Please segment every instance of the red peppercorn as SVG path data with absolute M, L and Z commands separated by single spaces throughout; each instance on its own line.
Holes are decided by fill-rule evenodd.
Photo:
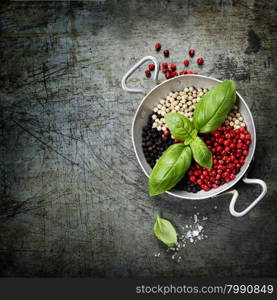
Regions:
M 230 152 L 230 147 L 225 147 L 225 152 L 228 153 Z
M 189 64 L 189 60 L 184 60 L 183 62 L 185 66 L 188 66 Z
M 178 139 L 174 139 L 175 144 L 176 143 L 180 143 L 184 141 Z
M 200 179 L 199 179 L 195 182 L 199 185 L 203 184 L 202 183 L 202 180 Z
M 231 138 L 231 134 L 230 133 L 226 133 L 225 136 L 226 139 L 230 139 Z
M 239 161 L 240 165 L 243 165 L 245 161 L 242 157 Z
M 149 64 L 149 66 L 148 66 L 150 71 L 153 71 L 155 69 L 155 65 L 153 64 Z
M 211 169 L 210 171 L 210 175 L 211 177 L 215 177 L 217 173 L 216 171 Z
M 148 70 L 145 71 L 145 76 L 149 78 L 150 76 L 151 78 L 151 72 Z
M 250 153 L 246 150 L 244 150 L 243 153 L 244 156 L 246 156 Z
M 157 52 L 161 50 L 161 44 L 160 43 L 156 43 L 155 46 L 155 48 Z
M 191 49 L 192 50 L 188 50 L 190 51 L 188 52 L 191 58 L 192 57 L 195 55 L 195 50 Z
M 236 147 L 239 149 L 242 148 L 242 143 L 238 143 Z
M 203 175 L 206 176 L 208 175 L 208 173 L 205 169 L 205 171 L 203 171 Z
M 178 73 L 176 72 L 172 72 L 172 77 L 174 77 L 178 76 Z
M 196 178 L 195 176 L 190 176 L 189 179 L 191 182 L 195 182 Z
M 198 65 L 202 65 L 204 63 L 204 59 L 202 58 L 198 58 L 197 61 Z
M 223 138 L 219 138 L 218 141 L 220 144 L 223 144 L 224 140 Z
M 230 174 L 230 179 L 233 180 L 237 177 L 233 174 Z
M 203 188 L 205 191 L 209 191 L 210 189 L 211 188 L 207 185 L 204 185 Z
M 169 63 L 165 62 L 163 63 L 162 64 L 162 68 L 167 69 L 168 68 L 168 64 Z
M 236 153 L 240 155 L 242 154 L 242 150 L 240 149 L 236 149 Z
M 220 132 L 216 131 L 213 132 L 214 137 L 219 138 L 220 136 Z
M 225 178 L 225 182 L 229 182 L 231 180 L 229 176 L 226 176 Z
M 164 68 L 162 70 L 163 73 L 167 73 L 168 70 Z
M 244 144 L 242 145 L 242 149 L 247 150 L 248 149 L 248 145 Z
M 233 149 L 235 148 L 235 144 L 233 142 L 231 145 L 230 143 L 230 148 Z
M 166 129 L 163 133 L 163 134 L 165 137 L 169 136 L 170 132 L 167 130 Z
M 171 70 L 175 71 L 176 69 L 176 64 L 171 64 L 170 68 L 171 66 Z
M 163 53 L 165 57 L 168 57 L 169 55 L 169 50 L 164 50 Z

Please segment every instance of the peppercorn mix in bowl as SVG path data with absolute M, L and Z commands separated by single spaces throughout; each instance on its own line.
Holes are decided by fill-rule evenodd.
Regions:
M 193 162 L 185 174 L 169 193 L 177 197 L 191 199 L 203 199 L 221 193 L 237 182 L 246 170 L 252 158 L 255 146 L 255 130 L 253 120 L 250 112 L 246 104 L 238 93 L 236 93 L 236 102 L 227 116 L 218 129 L 210 133 L 200 134 L 199 136 L 205 143 L 212 154 L 212 168 L 208 169 L 199 165 L 197 162 Z M 171 135 L 170 129 L 166 127 L 165 114 L 176 113 L 180 114 L 192 121 L 194 113 L 197 104 L 204 95 L 220 81 L 200 75 L 185 75 L 173 78 L 164 82 L 150 92 L 144 99 L 138 109 L 133 124 L 133 140 L 136 150 L 136 154 L 143 169 L 148 177 L 157 161 L 170 146 L 176 144 L 184 142 Z

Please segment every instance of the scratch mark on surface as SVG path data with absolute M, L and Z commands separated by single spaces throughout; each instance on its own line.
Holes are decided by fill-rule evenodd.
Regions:
M 27 133 L 32 136 L 41 143 L 45 146 L 50 150 L 54 152 L 61 157 L 66 160 L 75 165 L 79 166 L 79 163 L 76 162 L 68 158 L 46 143 L 41 139 L 35 135 L 30 131 L 14 120 L 12 120 L 14 123 Z

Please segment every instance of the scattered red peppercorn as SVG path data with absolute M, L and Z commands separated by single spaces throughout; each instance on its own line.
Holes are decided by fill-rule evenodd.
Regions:
M 153 71 L 155 69 L 155 65 L 153 64 L 149 64 L 149 66 L 148 66 L 150 71 Z
M 195 50 L 191 49 L 190 51 L 189 49 L 189 53 L 190 57 L 193 57 L 195 54 Z
M 149 78 L 150 76 L 151 78 L 151 72 L 148 70 L 145 71 L 145 76 Z
M 204 59 L 202 58 L 198 58 L 197 61 L 198 65 L 202 65 L 204 63 Z
M 183 62 L 185 66 L 188 66 L 189 64 L 189 60 L 184 60 Z
M 155 48 L 157 52 L 161 50 L 161 44 L 160 43 L 156 43 L 155 46 Z
M 163 63 L 162 64 L 162 68 L 164 69 L 168 69 L 168 64 L 169 63 L 165 62 Z
M 165 57 L 168 57 L 169 55 L 169 50 L 164 50 L 163 53 Z
M 175 70 L 173 73 L 172 71 L 172 77 L 174 77 L 178 76 L 178 74 Z
M 171 64 L 171 70 L 175 71 L 177 67 L 176 68 L 176 64 Z

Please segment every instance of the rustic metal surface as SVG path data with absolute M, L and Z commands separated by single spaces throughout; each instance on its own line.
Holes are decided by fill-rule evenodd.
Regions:
M 160 276 L 276 276 L 277 229 L 276 188 L 277 183 L 276 96 L 277 77 L 276 58 L 277 40 L 276 31 L 277 1 L 144 1 L 43 2 L 5 2 L 1 6 L 1 156 L 0 243 L 0 276 L 83 276 L 106 277 Z M 249 215 L 239 219 L 232 217 L 228 211 L 230 196 L 196 202 L 175 199 L 169 196 L 149 197 L 146 190 L 146 180 L 135 158 L 130 139 L 130 127 L 134 112 L 141 99 L 140 95 L 130 96 L 120 89 L 120 80 L 126 71 L 143 56 L 155 54 L 153 46 L 158 41 L 172 52 L 168 61 L 182 63 L 189 48 L 194 48 L 199 56 L 203 56 L 206 62 L 200 70 L 194 62 L 189 67 L 194 71 L 221 79 L 235 79 L 238 90 L 248 103 L 253 114 L 257 130 L 256 160 L 248 177 L 265 179 L 269 189 L 267 196 Z M 180 232 L 184 225 L 192 222 L 191 217 L 198 212 L 200 217 L 207 216 L 208 220 L 202 222 L 207 238 L 187 246 L 180 253 L 182 261 L 178 264 L 152 234 L 154 215 L 159 212 L 174 222 Z M 257 194 L 256 189 L 238 183 L 240 195 L 239 206 L 243 209 Z M 143 77 L 143 68 L 130 81 L 131 86 L 150 89 L 154 83 Z M 160 257 L 153 257 L 160 251 Z M 156 58 L 163 59 L 159 53 Z

